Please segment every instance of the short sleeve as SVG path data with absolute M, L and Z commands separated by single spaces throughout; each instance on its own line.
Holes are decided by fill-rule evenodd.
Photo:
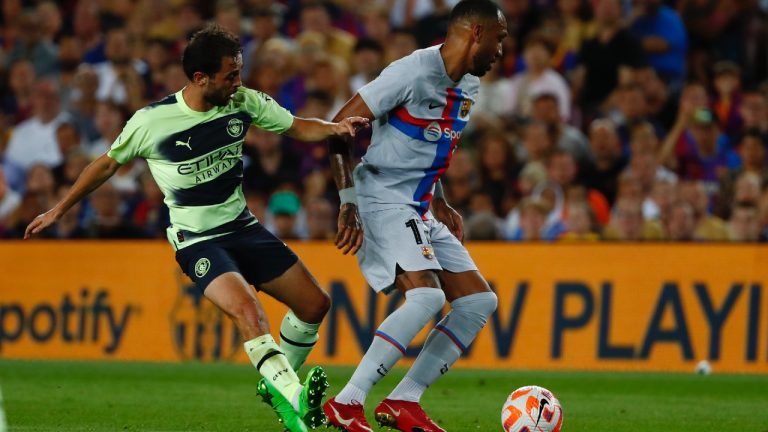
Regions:
M 281 106 L 271 97 L 259 91 L 242 87 L 238 90 L 244 95 L 244 108 L 252 118 L 252 124 L 261 129 L 278 133 L 282 133 L 288 130 L 293 125 L 294 116 L 286 109 Z
M 136 157 L 142 157 L 147 158 L 148 149 L 150 148 L 148 128 L 146 126 L 146 118 L 143 112 L 139 111 L 129 120 L 124 128 L 112 145 L 107 155 L 121 164 L 125 164 Z
M 412 56 L 409 56 L 394 62 L 384 69 L 378 77 L 361 88 L 358 93 L 376 118 L 380 118 L 407 100 L 412 95 L 411 83 L 413 80 L 413 75 L 420 69 L 413 65 Z

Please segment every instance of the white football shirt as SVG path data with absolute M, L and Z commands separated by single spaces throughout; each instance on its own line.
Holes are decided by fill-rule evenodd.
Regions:
M 389 65 L 376 79 L 359 90 L 360 95 L 375 116 L 371 145 L 354 172 L 360 211 L 372 211 L 406 205 L 415 206 L 424 219 L 431 202 L 435 184 L 446 170 L 468 120 L 479 89 L 479 77 L 468 74 L 456 83 L 447 74 L 438 46 L 433 46 L 413 53 Z

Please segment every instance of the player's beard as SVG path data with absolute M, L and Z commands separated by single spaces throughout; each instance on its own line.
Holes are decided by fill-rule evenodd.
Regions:
M 228 105 L 230 101 L 230 95 L 228 92 L 221 90 L 217 91 L 213 91 L 205 94 L 204 99 L 209 103 L 213 105 L 218 107 L 222 107 Z
M 493 62 L 493 58 L 488 59 L 482 53 L 478 52 L 473 56 L 473 67 L 469 73 L 474 76 L 481 77 L 485 75 L 489 71 L 491 67 Z

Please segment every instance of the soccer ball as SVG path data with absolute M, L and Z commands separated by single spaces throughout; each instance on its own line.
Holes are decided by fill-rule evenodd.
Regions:
M 563 413 L 560 403 L 553 393 L 539 386 L 525 386 L 516 390 L 508 397 L 503 406 L 501 414 L 501 423 L 505 432 L 560 432 L 563 421 Z

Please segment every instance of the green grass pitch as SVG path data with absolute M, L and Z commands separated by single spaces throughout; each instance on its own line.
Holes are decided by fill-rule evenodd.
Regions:
M 259 374 L 249 365 L 187 363 L 168 364 L 108 362 L 65 362 L 0 360 L 0 381 L 10 431 L 282 431 L 273 414 L 254 393 Z M 564 431 L 674 432 L 735 431 L 768 432 L 768 375 L 717 375 L 671 374 L 469 370 L 455 369 L 426 392 L 423 402 L 426 410 L 448 431 L 500 431 L 500 407 L 507 395 L 520 385 L 537 384 L 551 389 L 564 405 Z M 373 390 L 368 400 L 368 415 L 404 373 L 406 369 L 396 369 Z M 349 377 L 352 368 L 327 368 L 331 385 L 330 394 L 335 394 Z

